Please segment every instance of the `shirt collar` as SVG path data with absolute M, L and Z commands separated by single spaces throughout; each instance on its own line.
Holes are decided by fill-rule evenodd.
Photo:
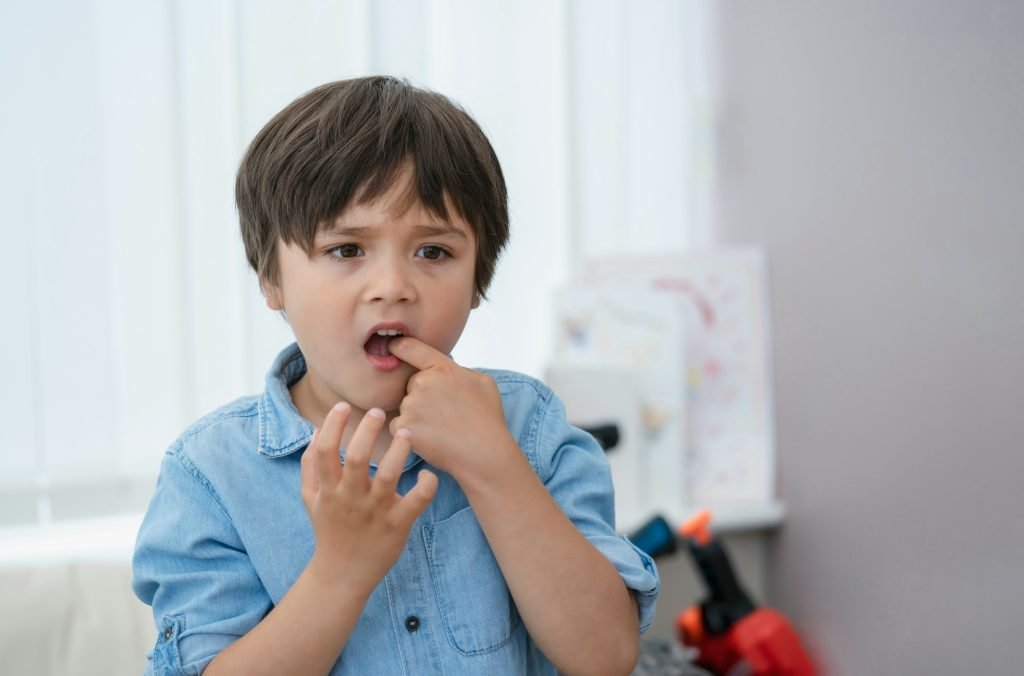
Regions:
M 302 377 L 308 368 L 297 343 L 293 343 L 279 353 L 265 378 L 265 389 L 258 403 L 259 435 L 259 453 L 273 458 L 284 457 L 304 448 L 309 444 L 314 430 L 312 424 L 300 415 L 293 402 L 288 388 Z M 411 451 L 403 469 L 408 470 L 422 460 L 415 452 Z M 370 466 L 376 468 L 377 463 L 371 461 Z
M 306 371 L 306 363 L 297 343 L 293 343 L 279 353 L 266 376 L 265 389 L 258 403 L 259 429 L 259 452 L 270 457 L 280 457 L 288 455 L 308 445 L 313 433 L 313 426 L 300 415 L 290 396 L 289 386 L 299 380 Z

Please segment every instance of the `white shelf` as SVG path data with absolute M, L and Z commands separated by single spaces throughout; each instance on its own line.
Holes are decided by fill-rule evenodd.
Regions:
M 86 562 L 95 563 L 130 563 L 135 540 L 143 515 L 139 513 L 112 516 L 100 518 L 62 521 L 44 525 L 19 526 L 0 529 L 0 566 L 24 566 Z
M 676 531 L 687 520 L 702 509 L 709 509 L 712 515 L 711 526 L 712 533 L 725 533 L 773 529 L 783 522 L 785 511 L 781 501 L 770 501 L 762 503 L 734 503 L 718 505 L 711 504 L 693 505 L 667 505 L 655 508 L 630 510 L 619 513 L 617 521 L 618 530 L 627 535 L 637 530 L 651 518 L 660 514 Z
M 126 563 L 130 561 L 135 539 L 142 517 L 141 513 L 114 516 L 103 518 L 62 522 L 41 526 L 8 527 L 0 529 L 0 566 L 53 564 L 71 561 L 106 562 Z M 676 531 L 684 522 L 702 508 L 709 508 L 712 513 L 711 530 L 715 533 L 741 532 L 771 529 L 780 525 L 784 517 L 784 506 L 778 500 L 764 503 L 686 506 L 681 504 L 649 509 L 639 509 L 618 514 L 618 531 L 630 535 L 655 515 L 662 515 Z

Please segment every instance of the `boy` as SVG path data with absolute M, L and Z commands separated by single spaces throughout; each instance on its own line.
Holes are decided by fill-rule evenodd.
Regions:
M 447 357 L 486 290 L 508 235 L 507 194 L 497 157 L 476 122 L 448 99 L 392 78 L 378 77 L 329 83 L 298 98 L 270 121 L 248 148 L 237 177 L 236 198 L 248 260 L 257 274 L 269 308 L 283 312 L 298 341 L 279 355 L 267 376 L 265 393 L 229 404 L 192 425 L 169 449 L 135 548 L 133 589 L 153 610 L 158 632 L 147 674 L 401 674 L 628 673 L 636 661 L 639 630 L 649 624 L 659 583 L 652 560 L 613 532 L 612 486 L 604 456 L 592 438 L 566 423 L 561 404 L 542 383 L 517 373 L 465 370 Z

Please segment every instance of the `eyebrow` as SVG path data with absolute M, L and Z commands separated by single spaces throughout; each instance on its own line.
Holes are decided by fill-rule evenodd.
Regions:
M 443 223 L 439 224 L 420 224 L 412 226 L 412 229 L 417 236 L 450 236 L 469 241 L 468 237 L 463 229 L 451 224 Z M 373 235 L 378 228 L 370 226 L 345 226 L 333 225 L 321 231 L 326 235 L 333 236 L 344 236 L 358 238 L 365 238 Z
M 468 240 L 468 236 L 463 229 L 451 224 L 445 223 L 439 224 L 425 224 L 413 226 L 413 230 L 419 234 L 433 236 L 453 236 L 464 240 Z

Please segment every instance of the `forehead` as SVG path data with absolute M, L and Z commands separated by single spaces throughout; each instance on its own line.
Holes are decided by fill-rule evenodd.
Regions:
M 429 208 L 420 198 L 407 172 L 402 172 L 391 186 L 381 194 L 367 200 L 360 194 L 337 216 L 322 223 L 317 230 L 318 235 L 344 234 L 359 231 L 363 233 L 373 229 L 398 226 L 410 229 L 414 234 L 447 235 L 464 239 L 472 239 L 476 230 L 462 216 L 449 199 L 445 196 L 445 209 L 447 213 L 441 214 Z
M 440 233 L 447 233 L 467 237 L 473 235 L 473 229 L 456 211 L 450 210 L 446 218 L 433 212 L 418 202 L 401 211 L 384 208 L 375 203 L 351 205 L 335 218 L 324 222 L 318 229 L 318 234 L 330 234 L 348 231 L 353 229 L 384 228 L 394 226 L 402 226 L 418 230 L 427 230 Z
M 421 219 L 415 218 L 381 219 L 375 218 L 376 214 L 369 214 L 367 218 L 362 218 L 363 213 L 347 211 L 330 223 L 324 225 L 317 234 L 322 237 L 345 236 L 363 237 L 374 236 L 396 231 L 402 231 L 412 237 L 436 237 L 454 239 L 468 242 L 473 239 L 473 232 L 466 224 L 457 222 L 453 223 L 438 219 Z

